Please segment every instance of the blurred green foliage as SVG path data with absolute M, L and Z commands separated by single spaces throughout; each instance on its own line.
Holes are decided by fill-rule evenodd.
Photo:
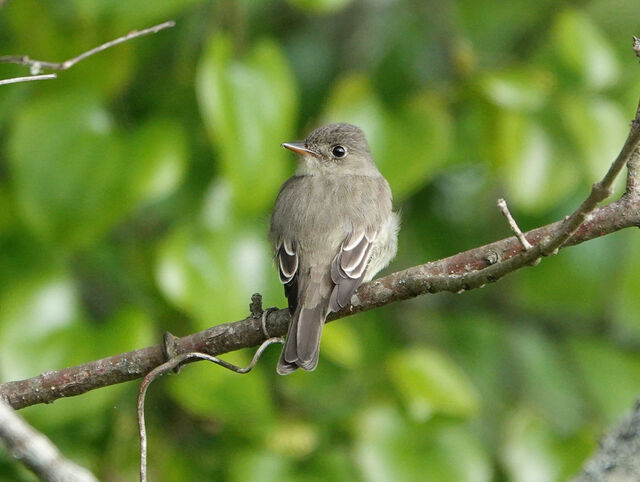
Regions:
M 301 137 L 323 122 L 340 120 L 358 124 L 366 130 L 377 162 L 391 184 L 403 218 L 399 255 L 390 270 L 412 266 L 510 235 L 494 199 L 504 196 L 524 229 L 542 225 L 569 213 L 618 152 L 640 93 L 638 66 L 628 46 L 638 20 L 635 2 L 612 0 L 513 2 L 505 0 L 387 1 L 342 0 L 109 2 L 92 0 L 51 2 L 11 1 L 0 9 L 0 51 L 58 62 L 132 30 L 175 18 L 177 27 L 121 45 L 81 62 L 55 80 L 0 88 L 0 380 L 7 381 L 157 343 L 164 329 L 180 335 L 246 316 L 251 293 L 262 292 L 267 306 L 285 304 L 266 239 L 269 211 L 281 182 L 294 170 L 294 158 L 278 145 Z M 604 428 L 622 414 L 640 392 L 639 240 L 636 232 L 621 232 L 566 251 L 474 293 L 432 295 L 331 324 L 325 331 L 318 371 L 281 378 L 274 373 L 278 349 L 270 349 L 253 373 L 242 376 L 202 363 L 153 384 L 147 402 L 151 479 L 256 481 L 319 480 L 417 481 L 562 480 L 576 472 Z M 136 382 L 21 411 L 70 457 L 89 467 L 103 480 L 133 480 L 137 473 Z M 0 480 L 32 480 L 32 476 L 0 451 Z M 0 78 L 26 74 L 23 67 L 2 64 Z M 246 364 L 249 352 L 228 354 L 227 359 Z

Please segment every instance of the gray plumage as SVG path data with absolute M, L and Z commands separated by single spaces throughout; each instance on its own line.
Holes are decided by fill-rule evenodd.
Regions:
M 292 316 L 285 345 L 277 367 L 278 374 L 288 374 L 300 367 L 306 370 L 314 370 L 317 364 L 321 334 L 327 314 L 331 311 L 338 311 L 349 304 L 352 296 L 362 282 L 368 281 L 395 256 L 397 245 L 398 217 L 392 210 L 392 195 L 388 184 L 375 165 L 363 133 L 357 126 L 341 123 L 321 127 L 312 132 L 303 143 L 286 143 L 282 145 L 300 155 L 297 172 L 283 184 L 278 195 L 271 220 L 270 238 L 275 251 L 281 281 L 284 285 Z

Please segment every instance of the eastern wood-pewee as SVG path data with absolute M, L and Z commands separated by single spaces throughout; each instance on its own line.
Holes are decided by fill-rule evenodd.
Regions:
M 328 312 L 338 311 L 349 304 L 351 297 L 362 282 L 368 281 L 394 257 L 397 249 L 398 215 L 392 211 L 392 194 L 387 182 L 377 169 L 364 134 L 358 127 L 344 123 L 337 123 L 315 129 L 303 142 L 281 144 L 299 155 L 297 172 L 280 187 L 271 219 L 270 238 L 274 248 L 280 276 L 292 315 L 287 337 L 276 371 L 282 375 L 288 374 L 300 367 L 312 371 L 317 365 L 321 333 Z

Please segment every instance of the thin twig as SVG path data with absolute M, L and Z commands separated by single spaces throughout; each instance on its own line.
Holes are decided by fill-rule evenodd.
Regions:
M 132 39 L 146 35 L 156 33 L 164 29 L 175 26 L 175 21 L 169 21 L 141 30 L 135 30 L 123 36 L 100 45 L 75 57 L 62 62 L 55 62 L 36 60 L 32 59 L 27 56 L 0 56 L 0 63 L 10 63 L 28 66 L 32 75 L 39 74 L 43 69 L 56 70 L 67 70 L 79 62 L 95 54 L 103 51 L 114 46 Z
M 259 346 L 250 363 L 247 367 L 240 367 L 210 355 L 204 353 L 194 352 L 186 353 L 176 356 L 149 372 L 144 378 L 140 386 L 138 395 L 137 410 L 140 440 L 140 481 L 145 482 L 147 479 L 146 475 L 147 469 L 147 441 L 144 408 L 146 393 L 149 386 L 155 379 L 187 362 L 198 360 L 206 360 L 217 364 L 225 368 L 240 374 L 245 374 L 251 371 L 256 365 L 262 354 L 269 345 L 276 343 L 283 344 L 285 339 L 278 337 L 274 337 L 266 340 Z
M 7 404 L 0 400 L 0 438 L 7 448 L 7 452 L 20 461 L 31 470 L 42 480 L 48 481 L 91 482 L 97 481 L 96 477 L 88 470 L 75 464 L 64 457 L 55 445 L 45 436 L 34 429 Z
M 528 250 L 532 248 L 532 246 L 523 234 L 509 210 L 506 202 L 503 198 L 497 199 L 497 205 L 507 220 L 510 227 L 520 242 L 524 250 Z
M 23 77 L 19 77 L 0 80 L 0 86 L 5 85 L 17 83 L 34 81 L 41 80 L 56 79 L 58 74 L 43 74 L 41 75 L 34 75 Z

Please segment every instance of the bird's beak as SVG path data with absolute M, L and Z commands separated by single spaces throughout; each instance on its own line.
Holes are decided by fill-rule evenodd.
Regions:
M 309 149 L 301 142 L 292 142 L 290 143 L 282 143 L 281 146 L 294 152 L 301 155 L 311 155 L 317 157 L 319 154 Z

